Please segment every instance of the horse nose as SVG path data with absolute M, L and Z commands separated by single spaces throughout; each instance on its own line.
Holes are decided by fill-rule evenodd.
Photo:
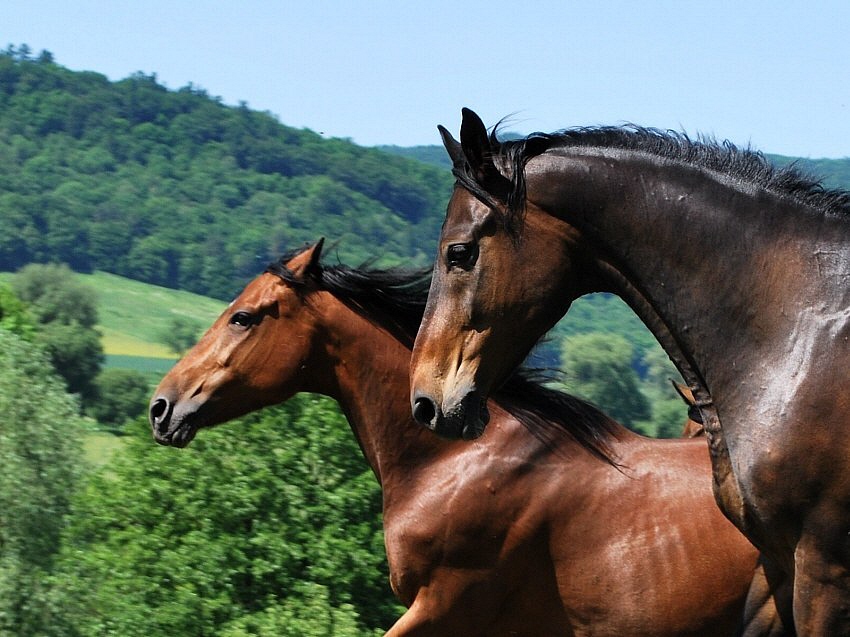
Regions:
M 166 434 L 169 423 L 172 409 L 172 405 L 167 398 L 161 396 L 154 399 L 150 405 L 149 420 L 152 427 L 158 434 Z
M 419 423 L 432 430 L 436 430 L 437 418 L 437 408 L 435 402 L 429 397 L 422 395 L 417 395 L 414 400 L 412 410 L 414 419 Z

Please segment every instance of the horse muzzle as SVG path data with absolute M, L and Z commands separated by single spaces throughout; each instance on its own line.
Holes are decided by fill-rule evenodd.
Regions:
M 176 405 L 163 394 L 152 399 L 149 410 L 149 421 L 151 425 L 153 436 L 156 442 L 162 445 L 178 447 L 185 447 L 191 442 L 201 425 L 197 417 L 197 411 L 191 408 L 187 409 L 185 405 Z
M 489 411 L 486 404 L 486 400 L 476 389 L 464 395 L 461 400 L 444 410 L 429 396 L 422 393 L 416 393 L 412 402 L 412 412 L 415 420 L 443 438 L 471 440 L 478 438 L 482 435 L 489 420 Z

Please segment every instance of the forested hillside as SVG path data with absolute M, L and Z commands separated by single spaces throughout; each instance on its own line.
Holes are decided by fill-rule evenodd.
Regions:
M 250 110 L 245 104 L 233 108 L 192 85 L 170 92 L 153 77 L 139 74 L 115 83 L 93 72 L 72 72 L 55 63 L 48 52 L 36 57 L 9 51 L 0 55 L 0 269 L 13 270 L 30 261 L 63 261 L 79 272 L 102 270 L 153 283 L 227 299 L 266 263 L 290 247 L 325 236 L 337 243 L 341 258 L 355 263 L 373 257 L 424 264 L 429 260 L 452 181 L 447 170 L 282 125 L 273 115 Z
M 428 263 L 452 181 L 440 146 L 363 148 L 341 139 L 326 139 L 311 131 L 286 127 L 270 114 L 253 111 L 243 104 L 235 108 L 191 85 L 172 92 L 151 76 L 139 74 L 115 83 L 94 72 L 73 72 L 58 65 L 46 51 L 36 57 L 10 49 L 0 55 L 0 270 L 15 270 L 27 262 L 63 261 L 81 273 L 98 269 L 153 283 L 226 299 L 263 265 L 288 248 L 324 235 L 337 244 L 341 258 L 352 263 L 379 256 L 387 261 Z M 850 186 L 850 159 L 802 161 L 803 166 L 825 176 L 827 185 Z M 779 164 L 793 159 L 773 156 Z

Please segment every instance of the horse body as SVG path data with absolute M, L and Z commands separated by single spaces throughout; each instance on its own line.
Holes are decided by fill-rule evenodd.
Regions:
M 793 571 L 794 551 L 811 509 L 819 507 L 824 467 L 838 467 L 850 454 L 850 437 L 845 436 L 848 400 L 840 388 L 849 365 L 847 339 L 850 330 L 850 227 L 847 220 L 809 210 L 788 210 L 800 206 L 775 194 L 751 191 L 709 171 L 686 167 L 671 169 L 650 155 L 625 159 L 580 150 L 527 165 L 529 215 L 542 213 L 570 221 L 582 229 L 585 241 L 605 246 L 605 262 L 619 274 L 628 273 L 628 286 L 612 275 L 599 289 L 620 293 L 652 329 L 699 394 L 713 403 L 709 436 L 722 439 L 735 479 L 720 482 L 727 513 L 754 541 Z M 610 194 L 613 180 L 619 180 L 615 201 L 593 208 L 570 205 L 590 191 Z M 849 479 L 842 486 L 842 506 L 850 502 Z M 567 184 L 553 191 L 534 187 L 543 182 Z M 681 244 L 697 247 L 692 251 L 681 251 Z M 844 524 L 832 533 L 845 533 Z M 577 173 L 590 170 L 591 178 Z
M 691 161 L 707 147 L 677 137 L 667 141 L 680 149 L 658 150 L 657 138 L 613 143 L 598 132 L 590 141 L 529 137 L 523 161 L 513 163 L 487 135 L 476 115 L 465 112 L 462 145 L 443 135 L 461 177 L 450 202 L 426 316 L 414 349 L 413 401 L 436 400 L 430 426 L 452 432 L 452 400 L 470 386 L 483 397 L 570 306 L 571 301 L 586 292 L 605 291 L 621 295 L 656 336 L 691 387 L 702 414 L 712 456 L 716 496 L 726 515 L 794 580 L 794 618 L 801 634 L 850 634 L 850 477 L 844 469 L 850 450 L 847 394 L 843 392 L 850 356 L 847 339 L 850 334 L 850 227 L 846 214 L 848 195 L 824 193 L 804 184 L 789 187 L 756 156 L 727 149 L 712 160 Z M 434 381 L 433 367 L 441 368 L 440 378 L 454 378 L 442 350 L 464 363 L 465 387 L 459 391 Z M 457 243 L 474 245 L 479 261 L 465 272 L 453 266 L 446 250 Z M 478 312 L 476 330 L 449 318 L 463 304 Z M 527 286 L 494 291 L 493 282 L 507 272 L 515 279 L 529 279 Z M 524 210 L 520 219 L 507 202 L 521 182 Z M 499 329 L 503 321 L 522 336 L 501 340 Z M 465 178 L 458 161 L 465 161 L 473 175 Z
M 409 609 L 386 634 L 397 635 L 604 635 L 728 635 L 739 624 L 756 566 L 757 552 L 712 504 L 709 464 L 701 440 L 651 441 L 608 422 L 606 446 L 618 464 L 606 462 L 559 428 L 539 439 L 502 406 L 491 401 L 492 425 L 484 438 L 471 444 L 437 438 L 411 421 L 406 397 L 410 348 L 390 330 L 322 287 L 314 248 L 286 263 L 290 283 L 269 272 L 253 281 L 199 342 L 161 382 L 152 401 L 151 416 L 155 439 L 164 444 L 187 445 L 198 429 L 287 398 L 300 390 L 327 393 L 340 403 L 382 488 L 386 547 L 393 591 Z M 776 634 L 754 617 L 749 617 L 751 634 Z M 772 600 L 767 600 L 767 615 L 775 617 Z

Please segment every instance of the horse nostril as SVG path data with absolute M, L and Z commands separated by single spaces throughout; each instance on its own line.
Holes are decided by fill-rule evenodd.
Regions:
M 166 428 L 170 418 L 171 404 L 166 398 L 160 397 L 153 401 L 151 405 L 149 417 L 151 425 L 155 427 L 162 432 Z
M 413 418 L 419 423 L 431 429 L 435 429 L 436 411 L 436 407 L 433 401 L 429 397 L 421 396 L 414 399 L 413 412 Z

